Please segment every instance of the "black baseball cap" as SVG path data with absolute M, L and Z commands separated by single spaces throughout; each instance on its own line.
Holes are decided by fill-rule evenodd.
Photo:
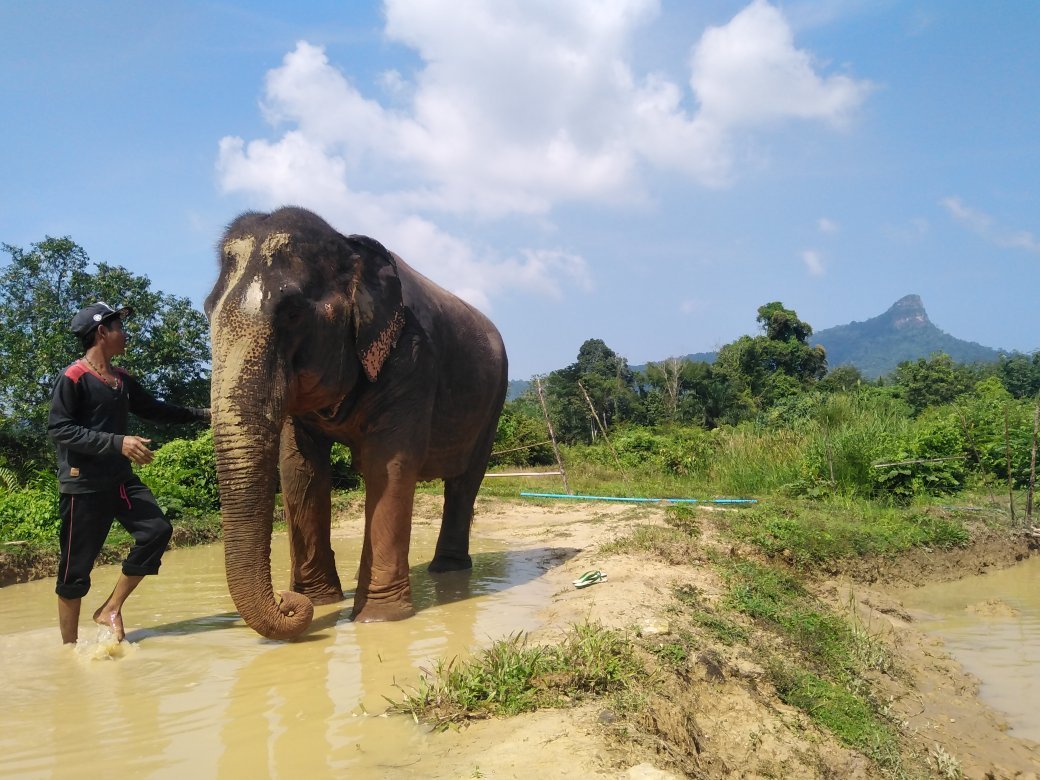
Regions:
M 84 337 L 105 321 L 115 317 L 125 319 L 133 314 L 133 309 L 127 305 L 116 310 L 108 304 L 103 302 L 96 302 L 81 309 L 72 320 L 71 327 L 72 332 L 78 337 Z

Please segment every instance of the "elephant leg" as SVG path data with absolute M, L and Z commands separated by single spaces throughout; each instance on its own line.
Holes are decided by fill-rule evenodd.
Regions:
M 442 520 L 434 557 L 427 569 L 432 573 L 472 569 L 472 560 L 469 554 L 470 531 L 475 500 L 486 468 L 482 466 L 478 469 L 472 469 L 461 476 L 445 480 L 444 501 Z
M 289 418 L 284 427 L 281 439 L 280 464 L 282 492 L 289 532 L 291 564 L 291 590 L 306 595 L 315 604 L 327 604 L 342 600 L 343 593 L 331 544 L 331 440 L 309 430 L 293 418 Z
M 432 573 L 472 569 L 472 560 L 469 554 L 470 533 L 476 497 L 484 476 L 497 429 L 497 416 L 492 425 L 488 426 L 473 453 L 469 467 L 463 474 L 445 480 L 444 504 L 441 525 L 434 557 L 427 569 Z
M 365 472 L 366 498 L 366 519 L 365 534 L 354 604 L 353 619 L 358 622 L 375 622 L 399 620 L 411 617 L 415 611 L 412 603 L 408 560 L 412 514 L 416 477 L 398 462 L 392 462 L 377 474 Z

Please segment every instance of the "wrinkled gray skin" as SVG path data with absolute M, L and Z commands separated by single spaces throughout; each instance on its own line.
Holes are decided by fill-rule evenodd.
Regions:
M 474 501 L 488 461 L 506 391 L 507 363 L 502 339 L 492 323 L 472 307 L 430 281 L 370 238 L 340 235 L 316 215 L 302 209 L 285 208 L 269 214 L 245 213 L 232 223 L 221 242 L 221 273 L 205 304 L 213 338 L 212 423 L 222 504 L 227 580 L 233 600 L 244 620 L 263 636 L 284 639 L 299 635 L 310 624 L 314 605 L 344 598 L 330 542 L 331 445 L 338 441 L 348 445 L 366 488 L 364 540 L 354 604 L 355 621 L 397 620 L 413 615 L 408 559 L 414 490 L 418 480 L 444 479 L 445 497 L 441 528 L 431 572 L 470 568 L 469 535 Z M 291 546 L 291 589 L 276 600 L 272 587 L 270 556 L 277 466 L 280 472 Z

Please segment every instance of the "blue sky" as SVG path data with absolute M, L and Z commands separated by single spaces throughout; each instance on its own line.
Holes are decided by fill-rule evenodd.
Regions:
M 566 366 L 587 338 L 600 338 L 633 364 L 714 349 L 756 329 L 756 309 L 778 299 L 818 330 L 878 315 L 905 294 L 919 293 L 934 324 L 958 337 L 1005 349 L 1037 350 L 1035 285 L 1040 254 L 1040 5 L 1030 0 L 986 4 L 968 0 L 767 2 L 616 0 L 443 0 L 368 2 L 18 2 L 1 1 L 0 241 L 25 248 L 47 236 L 70 236 L 92 257 L 150 276 L 155 289 L 189 297 L 199 308 L 216 276 L 215 249 L 223 227 L 242 211 L 294 204 L 312 208 L 342 232 L 371 234 L 425 274 L 488 312 L 505 337 L 514 379 Z

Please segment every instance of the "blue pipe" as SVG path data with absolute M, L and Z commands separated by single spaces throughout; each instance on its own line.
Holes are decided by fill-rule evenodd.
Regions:
M 757 499 L 734 498 L 714 499 L 665 498 L 614 497 L 606 496 L 579 495 L 525 492 L 521 491 L 520 497 L 570 499 L 646 503 L 697 503 L 734 504 L 757 503 Z

